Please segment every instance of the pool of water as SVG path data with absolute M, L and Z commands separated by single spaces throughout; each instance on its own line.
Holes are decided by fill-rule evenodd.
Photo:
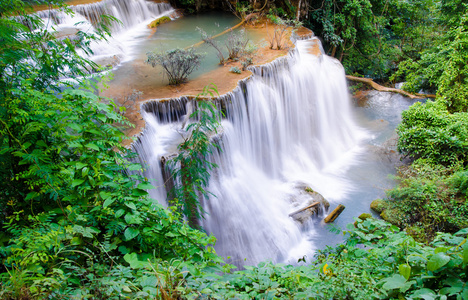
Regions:
M 201 41 L 201 35 L 197 28 L 201 28 L 209 34 L 214 35 L 219 33 L 239 23 L 239 19 L 230 14 L 217 12 L 199 15 L 183 17 L 164 24 L 160 25 L 155 33 L 148 29 L 139 32 L 140 36 L 132 47 L 135 49 L 132 55 L 132 59 L 124 62 L 113 70 L 114 78 L 110 83 L 111 90 L 113 85 L 126 87 L 143 91 L 168 85 L 168 81 L 165 77 L 160 66 L 154 67 L 145 63 L 147 57 L 146 53 L 151 51 L 158 52 L 176 48 L 184 48 L 195 44 Z M 196 78 L 205 73 L 220 67 L 218 58 L 214 48 L 203 43 L 202 45 L 195 48 L 196 52 L 204 54 L 200 67 L 189 76 L 189 80 Z M 262 39 L 259 35 L 247 30 L 246 34 L 251 41 L 258 44 Z M 227 51 L 224 46 L 224 42 L 228 37 L 229 33 L 215 39 L 223 48 L 225 58 L 227 55 Z M 240 29 L 236 29 L 234 32 L 238 33 Z
M 345 197 L 337 201 L 331 201 L 331 209 L 342 203 L 346 207 L 342 214 L 331 224 L 326 224 L 317 218 L 308 226 L 314 226 L 316 230 L 310 238 L 318 249 L 323 249 L 328 245 L 332 246 L 343 241 L 343 235 L 334 233 L 330 229 L 334 226 L 346 231 L 346 225 L 354 222 L 354 218 L 363 213 L 369 213 L 378 216 L 370 208 L 370 203 L 374 200 L 385 196 L 385 191 L 394 187 L 397 181 L 391 176 L 396 174 L 396 168 L 402 164 L 401 157 L 397 152 L 396 146 L 397 140 L 396 128 L 401 121 L 401 112 L 417 101 L 398 94 L 383 92 L 371 91 L 367 100 L 363 103 L 354 102 L 353 114 L 358 124 L 370 133 L 370 137 L 364 144 L 365 150 L 360 154 L 356 163 L 348 169 L 344 175 L 352 187 Z

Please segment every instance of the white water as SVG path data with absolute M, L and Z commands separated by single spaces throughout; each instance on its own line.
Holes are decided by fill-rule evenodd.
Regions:
M 342 66 L 334 59 L 324 56 L 317 57 L 308 53 L 311 41 L 297 41 L 297 50 L 287 58 L 274 62 L 267 66 L 254 68 L 254 76 L 221 100 L 226 108 L 226 118 L 222 121 L 223 131 L 221 144 L 222 152 L 213 154 L 211 159 L 220 167 L 212 174 L 209 189 L 216 197 L 203 201 L 207 216 L 202 222 L 203 228 L 217 237 L 216 249 L 221 256 L 231 256 L 231 262 L 238 265 L 251 264 L 264 260 L 296 262 L 299 257 L 313 253 L 314 245 L 309 241 L 315 232 L 313 227 L 300 225 L 287 215 L 293 211 L 308 204 L 310 200 L 303 191 L 305 186 L 309 186 L 331 200 L 341 199 L 350 189 L 350 185 L 342 175 L 355 161 L 355 154 L 360 151 L 359 142 L 366 134 L 355 125 L 351 115 L 351 107 Z M 180 140 L 180 121 L 186 110 L 181 108 L 188 102 L 180 98 L 177 102 L 150 103 L 145 106 L 148 111 L 144 116 L 147 122 L 147 128 L 135 147 L 142 159 L 150 165 L 147 177 L 156 179 L 160 187 L 162 180 L 159 163 L 160 156 L 175 153 L 175 147 Z M 177 111 L 179 115 L 161 121 L 161 116 L 167 115 L 164 111 Z M 151 195 L 161 201 L 165 199 L 165 192 L 160 190 Z M 174 110 L 170 105 L 176 105 L 180 108 Z
M 90 45 L 93 52 L 91 59 L 99 62 L 105 60 L 107 64 L 112 60 L 120 62 L 131 60 L 135 52 L 135 48 L 141 43 L 143 39 L 151 33 L 151 30 L 147 28 L 148 24 L 155 19 L 165 15 L 169 15 L 175 10 L 167 3 L 158 3 L 142 0 L 105 0 L 95 3 L 79 5 L 69 7 L 73 13 L 69 14 L 56 10 L 51 10 L 41 11 L 37 13 L 43 20 L 45 26 L 60 33 L 74 35 L 78 30 L 89 33 L 94 33 L 96 24 L 103 21 L 105 16 L 113 17 L 119 20 L 120 22 L 111 21 L 109 25 L 112 36 L 106 41 L 94 42 Z

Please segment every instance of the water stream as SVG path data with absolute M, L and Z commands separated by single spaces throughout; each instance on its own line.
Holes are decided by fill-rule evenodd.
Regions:
M 330 233 L 320 218 L 313 218 L 304 224 L 294 221 L 288 214 L 311 203 L 311 197 L 303 191 L 305 187 L 310 187 L 324 196 L 332 204 L 332 208 L 341 202 L 348 207 L 335 224 L 342 227 L 364 212 L 369 212 L 369 202 L 384 195 L 384 190 L 393 186 L 394 181 L 386 175 L 393 173 L 399 161 L 392 138 L 402 110 L 414 102 L 397 95 L 379 93 L 372 96 L 362 107 L 352 106 L 342 67 L 335 59 L 325 56 L 316 57 L 308 52 L 311 41 L 298 41 L 296 49 L 286 58 L 280 59 L 266 66 L 251 68 L 255 75 L 241 84 L 237 89 L 219 99 L 226 112 L 226 117 L 223 121 L 222 151 L 214 154 L 210 159 L 220 167 L 212 174 L 209 189 L 215 196 L 203 202 L 207 215 L 202 224 L 206 231 L 215 235 L 218 240 L 216 247 L 219 254 L 231 257 L 231 262 L 238 265 L 253 264 L 266 259 L 294 263 L 305 255 L 311 258 L 315 249 L 341 241 L 342 237 Z M 165 102 L 150 102 L 143 106 L 147 128 L 134 146 L 141 156 L 143 162 L 149 164 L 146 176 L 155 179 L 155 184 L 160 186 L 164 180 L 160 168 L 160 158 L 176 152 L 176 147 L 182 138 L 182 121 L 187 113 L 189 100 L 183 98 Z M 166 195 L 163 188 L 151 192 L 156 199 L 164 199 Z
M 321 221 L 323 215 L 301 224 L 288 216 L 293 211 L 310 204 L 312 200 L 304 190 L 309 187 L 323 195 L 331 204 L 332 209 L 341 203 L 348 206 L 334 224 L 342 228 L 363 212 L 368 212 L 371 201 L 384 195 L 384 190 L 393 186 L 395 182 L 386 175 L 394 173 L 399 160 L 392 137 L 402 111 L 414 102 L 397 95 L 376 92 L 364 105 L 352 104 L 341 64 L 334 59 L 323 55 L 318 57 L 308 53 L 312 40 L 297 41 L 296 48 L 289 56 L 260 67 L 252 67 L 253 76 L 243 82 L 232 92 L 217 100 L 218 106 L 225 110 L 219 142 L 222 151 L 215 153 L 209 158 L 219 166 L 213 173 L 208 188 L 215 195 L 202 202 L 207 213 L 202 223 L 203 228 L 217 237 L 216 251 L 236 265 L 254 264 L 264 260 L 293 263 L 304 256 L 312 257 L 315 250 L 341 241 L 342 237 L 331 233 Z M 168 5 L 139 0 L 105 0 L 98 3 L 74 6 L 75 16 L 71 18 L 55 13 L 42 13 L 48 24 L 55 24 L 65 31 L 80 20 L 79 28 L 92 30 L 93 24 L 103 12 L 122 19 L 123 26 L 113 26 L 114 36 L 111 41 L 94 44 L 94 59 L 118 59 L 114 85 L 155 86 L 165 84 L 159 77 L 156 83 L 148 68 L 143 68 L 144 54 L 156 46 L 184 47 L 198 41 L 199 36 L 194 27 L 202 25 L 206 31 L 221 30 L 238 22 L 233 17 L 215 16 L 185 18 L 163 25 L 153 36 L 146 25 L 152 20 L 162 15 L 169 15 L 174 10 Z M 190 102 L 186 97 L 165 102 L 151 101 L 142 106 L 142 114 L 146 122 L 145 130 L 133 146 L 140 156 L 141 161 L 148 166 L 145 176 L 152 179 L 157 189 L 151 191 L 151 196 L 165 205 L 167 192 L 161 165 L 161 157 L 174 154 L 183 137 L 182 123 L 189 111 Z M 217 65 L 210 60 L 208 69 L 201 69 L 194 77 Z M 213 60 L 214 55 L 209 54 L 207 59 Z

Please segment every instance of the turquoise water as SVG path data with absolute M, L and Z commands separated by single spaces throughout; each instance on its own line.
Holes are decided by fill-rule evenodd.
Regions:
M 110 83 L 112 89 L 112 85 L 122 86 L 126 86 L 132 89 L 143 90 L 150 88 L 163 86 L 169 84 L 162 72 L 162 68 L 158 66 L 154 68 L 144 62 L 147 58 L 146 53 L 152 51 L 157 52 L 175 48 L 185 48 L 201 41 L 201 34 L 197 31 L 197 27 L 199 27 L 209 34 L 215 35 L 239 23 L 239 19 L 230 14 L 217 12 L 200 15 L 183 17 L 164 24 L 160 25 L 154 35 L 149 29 L 138 38 L 138 44 L 134 46 L 136 50 L 131 60 L 123 63 L 114 70 L 114 78 Z M 200 66 L 189 77 L 189 81 L 205 73 L 220 67 L 218 58 L 215 49 L 205 44 L 196 48 L 196 52 L 205 54 Z M 222 47 L 226 57 L 227 51 L 224 46 L 224 41 L 228 38 L 228 33 L 216 39 Z M 259 36 L 246 31 L 247 35 L 254 43 L 258 43 L 260 40 Z M 239 28 L 234 32 L 239 32 Z

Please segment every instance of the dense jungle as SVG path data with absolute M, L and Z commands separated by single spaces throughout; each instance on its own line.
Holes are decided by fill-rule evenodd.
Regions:
M 385 192 L 385 196 L 371 203 L 372 214 L 365 212 L 345 227 L 326 225 L 327 230 L 342 237 L 342 241 L 315 250 L 313 255 L 302 255 L 292 263 L 281 263 L 268 259 L 253 265 L 233 263 L 215 251 L 217 238 L 203 227 L 212 190 L 208 190 L 211 175 L 221 173 L 217 164 L 208 158 L 218 155 L 220 136 L 227 135 L 222 118 L 230 110 L 212 100 L 217 97 L 218 87 L 211 85 L 201 86 L 187 125 L 176 155 L 171 159 L 173 184 L 168 203 L 162 204 L 150 195 L 159 188 L 151 180 L 135 148 L 127 146 L 138 140 L 127 133 L 134 127 L 125 105 L 141 96 L 138 92 L 116 99 L 102 95 L 115 64 L 96 62 L 89 58 L 96 53 L 95 43 L 112 40 L 114 24 L 126 23 L 112 15 L 93 20 L 94 31 L 80 30 L 64 35 L 45 25 L 37 7 L 44 7 L 70 14 L 76 13 L 62 0 L 0 0 L 0 210 L 0 299 L 468 299 L 468 168 L 468 4 L 461 0 L 172 0 L 167 3 L 182 18 L 207 12 L 229 13 L 245 24 L 267 22 L 274 31 L 269 48 L 282 48 L 282 28 L 311 30 L 320 41 L 323 53 L 341 62 L 348 77 L 349 93 L 356 96 L 373 88 L 364 79 L 392 88 L 399 82 L 397 90 L 420 100 L 403 112 L 397 130 L 397 151 L 404 162 L 399 165 L 394 178 L 396 185 Z M 171 85 L 185 85 L 189 74 L 201 64 L 201 57 L 191 49 L 178 48 L 148 55 L 144 64 L 169 69 L 168 62 L 175 62 L 186 73 L 166 74 Z M 232 77 L 252 65 L 253 55 L 261 47 L 250 47 L 242 36 L 231 36 L 235 46 L 221 51 L 211 35 L 201 30 L 201 40 L 214 47 L 221 63 L 229 66 Z M 153 24 L 163 27 L 165 19 Z

